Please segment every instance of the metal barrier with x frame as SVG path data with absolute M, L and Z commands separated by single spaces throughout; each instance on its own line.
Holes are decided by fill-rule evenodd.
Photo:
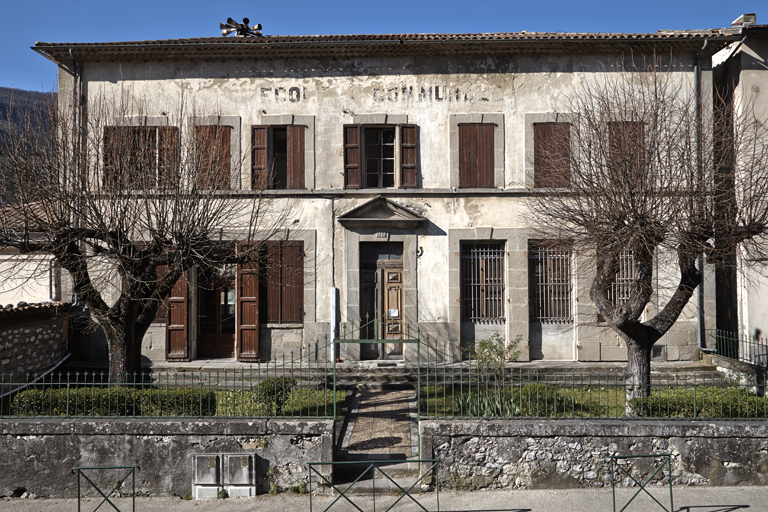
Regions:
M 73 468 L 72 473 L 77 475 L 78 512 L 81 512 L 81 477 L 85 479 L 102 497 L 103 499 L 93 511 L 96 512 L 104 503 L 108 503 L 115 511 L 120 512 L 119 508 L 109 499 L 115 491 L 120 488 L 125 481 L 130 477 L 132 478 L 132 511 L 135 512 L 135 473 L 140 470 L 140 466 L 105 466 L 103 467 L 77 467 Z M 105 494 L 84 472 L 94 470 L 128 470 L 124 476 L 112 487 L 108 494 Z
M 359 465 L 360 461 L 320 462 L 311 462 L 306 464 L 309 471 L 310 491 L 310 512 L 313 512 L 312 494 L 312 473 L 314 472 L 322 481 L 321 485 L 328 485 L 340 495 L 333 502 L 325 508 L 323 512 L 327 511 L 343 498 L 360 512 L 365 512 L 345 494 L 359 481 L 370 472 L 372 481 L 373 497 L 373 512 L 376 512 L 376 496 L 375 477 L 377 472 L 381 473 L 390 482 L 402 493 L 397 500 L 386 508 L 385 512 L 390 511 L 406 496 L 425 512 L 430 512 L 409 493 L 430 473 L 434 474 L 437 508 L 439 512 L 439 481 L 437 477 L 437 471 L 442 462 L 438 459 L 429 459 L 427 460 L 407 460 L 408 463 L 431 464 L 429 468 L 415 480 L 411 486 L 405 489 L 383 470 L 380 466 L 393 465 L 393 460 L 367 461 L 368 466 L 351 484 L 345 484 L 346 488 L 342 490 L 337 487 L 324 475 L 319 472 L 314 466 L 322 466 L 326 465 L 337 466 L 353 464 Z M 391 487 L 388 492 L 392 492 Z
M 637 484 L 640 487 L 621 509 L 619 512 L 624 511 L 629 505 L 641 492 L 645 492 L 649 496 L 666 512 L 674 512 L 672 485 L 672 467 L 671 465 L 672 455 L 667 453 L 660 454 L 628 455 L 619 455 L 606 457 L 606 462 L 610 461 L 610 467 L 611 481 L 613 496 L 613 510 L 616 512 L 616 504 L 615 481 L 614 477 L 615 473 L 615 467 Z M 628 470 L 618 463 L 618 459 L 635 459 L 637 458 L 663 458 L 662 462 L 650 476 L 642 483 L 632 476 Z M 668 467 L 668 475 L 670 498 L 670 508 L 668 509 L 663 505 L 652 495 L 645 488 L 653 479 L 659 471 L 662 471 L 665 465 Z

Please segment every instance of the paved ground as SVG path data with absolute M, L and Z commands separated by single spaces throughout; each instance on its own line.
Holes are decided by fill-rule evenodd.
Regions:
M 352 415 L 342 448 L 351 455 L 373 459 L 391 457 L 412 458 L 411 404 L 415 393 L 411 390 L 362 390 L 355 398 L 352 409 Z
M 515 512 L 592 512 L 613 510 L 610 488 L 580 490 L 554 490 L 447 492 L 440 492 L 440 511 Z M 283 494 L 276 496 L 262 495 L 257 498 L 198 501 L 187 501 L 176 498 L 136 498 L 136 510 L 140 512 L 238 512 L 245 511 L 274 512 L 311 510 L 309 496 Z M 742 511 L 759 512 L 768 511 L 768 487 L 682 487 L 674 489 L 674 503 L 676 512 L 729 512 Z M 0 511 L 23 512 L 77 512 L 77 500 L 15 499 L 0 499 Z M 627 510 L 633 512 L 663 510 L 644 495 L 644 500 L 633 503 Z M 333 501 L 331 497 L 313 497 L 313 511 L 321 512 Z M 354 496 L 354 500 L 364 512 L 373 511 L 373 502 L 370 497 Z M 437 510 L 434 492 L 418 498 L 429 511 Z M 376 499 L 376 510 L 384 510 L 397 498 L 390 496 L 383 496 Z M 654 493 L 664 506 L 669 506 L 669 495 L 662 489 L 654 489 Z M 420 510 L 416 505 L 402 502 L 392 510 L 401 511 Z M 131 510 L 130 499 L 117 499 L 116 504 L 122 512 Z M 350 504 L 339 502 L 330 510 L 342 512 L 355 510 Z M 82 511 L 93 511 L 99 502 L 93 500 L 83 503 Z M 621 498 L 627 499 L 632 491 L 623 490 Z M 115 510 L 105 504 L 98 510 Z M 617 500 L 618 511 L 624 503 Z

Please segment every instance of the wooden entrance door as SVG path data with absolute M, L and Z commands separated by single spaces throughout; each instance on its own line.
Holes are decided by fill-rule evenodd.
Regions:
M 236 301 L 235 284 L 235 265 L 225 265 L 221 268 L 201 273 L 198 282 L 198 358 L 235 358 L 235 333 L 236 329 L 235 318 Z
M 402 243 L 392 242 L 383 243 L 361 243 L 360 251 L 361 255 L 361 300 L 360 307 L 362 324 L 374 319 L 378 320 L 378 333 L 371 324 L 360 333 L 361 339 L 402 340 L 403 302 L 403 284 Z M 380 359 L 389 356 L 402 357 L 402 343 L 361 344 L 361 359 Z
M 381 268 L 380 290 L 382 297 L 381 323 L 384 327 L 384 332 L 381 338 L 389 340 L 402 340 L 403 330 L 403 284 L 402 280 L 403 272 L 402 268 L 385 268 Z M 393 343 L 384 343 L 384 357 L 389 356 L 402 355 L 402 343 Z

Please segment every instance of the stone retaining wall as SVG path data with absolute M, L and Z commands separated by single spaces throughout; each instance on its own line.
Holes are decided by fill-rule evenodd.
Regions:
M 0 316 L 0 374 L 4 374 L 6 383 L 12 372 L 14 381 L 24 381 L 27 374 L 32 375 L 52 366 L 62 360 L 67 353 L 67 318 L 60 315 L 66 314 L 66 305 L 61 306 L 29 308 L 7 311 Z
M 597 487 L 610 486 L 609 464 L 604 459 L 610 455 L 635 455 L 665 452 L 674 454 L 672 475 L 674 484 L 726 486 L 743 485 L 768 485 L 768 421 L 698 421 L 542 420 L 429 420 L 420 422 L 422 459 L 437 458 L 444 460 L 440 476 L 441 486 L 454 489 L 531 489 Z M 656 470 L 652 459 L 633 459 L 629 465 L 631 474 L 641 482 Z M 632 485 L 630 478 L 623 478 L 620 485 Z
M 249 454 L 254 456 L 257 492 L 268 492 L 273 483 L 281 492 L 309 480 L 305 462 L 331 461 L 333 450 L 333 419 L 290 420 L 244 419 L 198 420 L 115 419 L 103 420 L 75 419 L 61 420 L 49 419 L 31 420 L 0 420 L 0 453 L 7 454 L 0 459 L 0 496 L 10 496 L 21 488 L 40 497 L 76 497 L 76 478 L 71 472 L 74 467 L 138 465 L 140 469 L 136 477 L 136 494 L 147 496 L 191 495 L 194 454 Z M 101 487 L 115 484 L 117 473 L 104 472 L 96 481 Z

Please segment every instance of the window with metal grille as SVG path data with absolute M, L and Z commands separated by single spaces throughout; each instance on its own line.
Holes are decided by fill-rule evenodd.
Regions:
M 529 304 L 530 320 L 534 322 L 551 323 L 573 323 L 572 302 L 571 261 L 572 253 L 570 247 L 535 245 L 529 247 L 529 289 L 530 299 Z
M 635 270 L 634 253 L 630 250 L 623 250 L 619 256 L 619 269 L 615 276 L 607 293 L 609 301 L 615 305 L 622 305 L 628 301 L 632 292 L 631 286 L 635 279 Z M 604 321 L 604 318 L 598 314 L 598 321 Z
M 504 245 L 497 243 L 470 243 L 461 245 L 461 303 L 463 320 L 481 323 L 489 323 L 504 322 Z

